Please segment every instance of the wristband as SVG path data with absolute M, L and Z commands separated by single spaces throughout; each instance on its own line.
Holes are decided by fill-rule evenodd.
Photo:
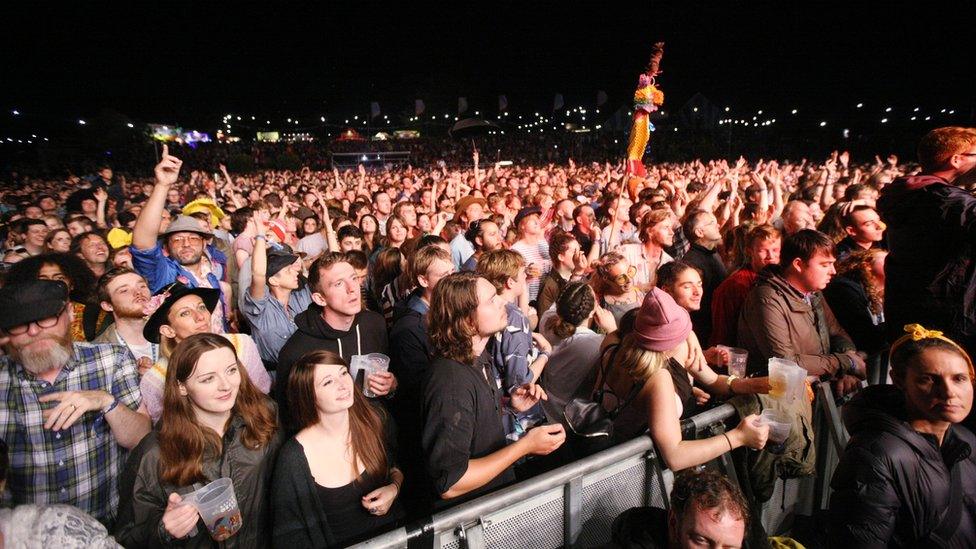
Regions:
M 266 240 L 266 235 L 261 234 L 257 234 L 254 238 L 257 239 Z
M 725 431 L 722 434 L 726 439 L 729 445 L 731 451 L 733 450 L 733 446 L 730 439 Z
M 847 358 L 849 362 L 849 368 L 848 373 L 851 375 L 855 375 L 857 374 L 857 370 L 856 365 L 853 359 L 850 355 L 846 355 Z

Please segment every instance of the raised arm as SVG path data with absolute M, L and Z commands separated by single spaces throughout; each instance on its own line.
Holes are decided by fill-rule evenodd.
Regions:
M 338 251 L 339 247 L 338 240 L 331 222 L 328 205 L 318 189 L 313 187 L 312 192 L 315 196 L 322 210 L 323 216 L 322 218 L 323 224 L 326 229 L 328 245 L 330 251 Z
M 251 297 L 255 300 L 260 300 L 264 296 L 266 289 L 267 256 L 266 243 L 266 231 L 264 222 L 256 212 L 253 218 L 256 230 L 256 234 L 254 238 L 254 247 L 251 258 L 251 264 L 252 270 L 249 290 Z
M 137 250 L 148 250 L 154 248 L 156 244 L 167 194 L 170 186 L 177 181 L 182 163 L 181 160 L 169 154 L 168 145 L 164 144 L 162 150 L 162 158 L 154 168 L 155 184 L 150 195 L 138 217 L 134 228 L 132 244 Z

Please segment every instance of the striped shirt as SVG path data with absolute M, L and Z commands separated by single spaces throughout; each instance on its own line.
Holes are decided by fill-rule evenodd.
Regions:
M 103 414 L 95 412 L 86 413 L 69 429 L 58 431 L 44 429 L 43 411 L 54 407 L 57 403 L 40 403 L 38 398 L 46 394 L 65 391 L 100 390 L 110 394 L 132 410 L 138 409 L 141 401 L 138 373 L 135 360 L 126 347 L 107 344 L 74 343 L 72 359 L 61 370 L 52 384 L 32 375 L 7 355 L 0 358 L 0 434 L 8 445 L 10 464 L 9 482 L 2 496 L 2 505 L 21 504 L 68 504 L 79 508 L 104 523 L 110 523 L 115 517 L 119 501 L 118 482 L 126 454 L 125 449 L 118 445 Z
M 541 269 L 540 277 L 528 279 L 529 295 L 529 301 L 533 302 L 537 300 L 542 281 L 551 268 L 552 264 L 549 253 L 549 242 L 543 239 L 533 246 L 521 240 L 514 243 L 510 249 L 519 253 L 525 260 L 527 265 L 535 265 Z

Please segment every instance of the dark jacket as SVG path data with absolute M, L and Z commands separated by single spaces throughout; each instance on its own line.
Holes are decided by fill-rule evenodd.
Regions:
M 832 311 L 840 324 L 850 336 L 858 349 L 872 355 L 879 352 L 885 345 L 885 329 L 883 314 L 877 320 L 870 310 L 870 301 L 864 285 L 850 276 L 838 275 L 828 285 L 823 294 Z
M 132 452 L 120 479 L 120 498 L 119 516 L 115 536 L 123 546 L 140 548 L 173 546 L 197 548 L 222 547 L 268 547 L 271 534 L 271 517 L 267 494 L 274 459 L 284 438 L 280 428 L 265 447 L 254 450 L 245 446 L 241 439 L 245 421 L 238 416 L 234 416 L 223 438 L 221 455 L 205 458 L 203 462 L 203 474 L 211 481 L 226 477 L 232 478 L 234 491 L 242 518 L 242 527 L 236 534 L 220 544 L 212 540 L 204 524 L 198 520 L 196 535 L 185 540 L 177 540 L 167 543 L 160 534 L 160 526 L 170 493 L 187 494 L 203 485 L 176 486 L 163 483 L 160 479 L 160 451 L 157 432 L 151 431 Z
M 958 425 L 950 427 L 940 448 L 935 437 L 915 431 L 905 420 L 903 393 L 892 385 L 878 385 L 862 390 L 843 409 L 843 420 L 851 436 L 831 482 L 830 518 L 827 522 L 831 547 L 939 547 L 923 540 L 939 524 L 949 505 L 951 467 L 958 467 L 963 499 L 962 518 L 950 542 L 949 547 L 976 547 L 976 457 L 971 453 L 976 441 L 972 433 Z
M 902 327 L 909 323 L 919 323 L 931 329 L 939 329 L 966 346 L 971 353 L 976 349 L 976 254 L 973 247 L 976 242 L 976 197 L 938 177 L 926 175 L 898 179 L 884 188 L 877 203 L 880 216 L 888 225 L 887 234 L 889 254 L 886 260 L 885 314 L 891 337 L 902 336 Z
M 390 334 L 391 370 L 397 377 L 399 385 L 398 394 L 409 386 L 419 391 L 421 382 L 429 364 L 432 351 L 427 335 L 426 317 L 429 307 L 421 298 L 421 292 L 419 288 L 413 292 L 404 300 L 398 302 L 394 308 L 394 319 Z
M 759 273 L 756 283 L 747 296 L 738 321 L 737 336 L 738 345 L 748 351 L 748 373 L 766 375 L 768 358 L 779 357 L 794 361 L 813 375 L 834 374 L 840 369 L 848 366 L 847 358 L 841 355 L 846 351 L 855 349 L 851 339 L 835 318 L 831 310 L 819 292 L 811 294 L 809 303 L 804 299 L 804 295 L 786 281 L 779 266 L 770 264 Z
M 311 351 L 324 350 L 335 352 L 349 363 L 352 356 L 373 353 L 389 354 L 386 324 L 383 316 L 375 312 L 363 309 L 356 317 L 348 331 L 335 330 L 325 322 L 322 316 L 323 308 L 313 302 L 307 310 L 295 317 L 297 330 L 286 342 L 279 353 L 274 395 L 278 403 L 283 425 L 291 429 L 291 418 L 286 397 L 288 378 L 293 364 L 300 358 Z
M 694 330 L 700 341 L 708 342 L 711 338 L 712 324 L 712 298 L 715 290 L 728 276 L 727 270 L 716 250 L 710 250 L 694 242 L 687 253 L 683 256 L 682 260 L 696 267 L 701 271 L 702 281 L 702 295 L 701 306 L 699 310 L 691 312 L 691 318 L 693 322 Z

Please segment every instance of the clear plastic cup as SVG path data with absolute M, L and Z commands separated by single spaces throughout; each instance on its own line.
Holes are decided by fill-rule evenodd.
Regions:
M 765 409 L 761 414 L 759 420 L 760 424 L 764 424 L 769 426 L 769 433 L 766 445 L 764 449 L 769 452 L 775 454 L 783 454 L 785 451 L 786 443 L 792 427 L 792 419 L 789 414 L 771 409 Z
M 729 375 L 734 375 L 740 378 L 745 378 L 747 373 L 747 365 L 748 353 L 745 349 L 729 347 L 724 347 L 729 353 L 728 371 Z
M 770 397 L 782 400 L 786 404 L 798 398 L 802 398 L 804 390 L 804 382 L 808 372 L 792 361 L 778 358 L 771 358 L 768 362 Z
M 212 538 L 216 541 L 223 541 L 235 535 L 242 525 L 242 517 L 230 478 L 222 478 L 212 482 L 190 494 L 184 497 L 184 501 L 189 503 L 195 507 L 203 520 Z
M 365 373 L 363 384 L 363 394 L 368 397 L 372 398 L 378 396 L 369 388 L 369 376 L 374 373 L 385 372 L 389 369 L 390 358 L 380 353 L 371 353 L 365 356 L 367 362 L 364 369 Z

